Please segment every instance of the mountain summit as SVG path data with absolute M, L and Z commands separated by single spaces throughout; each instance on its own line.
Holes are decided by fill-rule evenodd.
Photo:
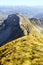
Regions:
M 34 18 L 28 19 L 28 18 L 17 13 L 18 14 L 14 14 L 8 15 L 7 20 L 6 18 L 0 26 L 0 46 L 4 45 L 6 43 L 21 37 L 25 35 L 29 35 L 29 33 L 33 30 L 37 31 L 38 33 L 43 34 L 43 26 L 40 20 Z

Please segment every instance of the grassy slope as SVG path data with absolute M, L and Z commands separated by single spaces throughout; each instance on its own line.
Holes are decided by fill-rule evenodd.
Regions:
M 7 44 L 1 47 L 0 48 L 0 65 L 3 65 L 1 64 L 6 65 L 43 65 L 43 35 L 42 37 L 40 33 L 39 35 L 36 31 L 32 31 L 32 33 L 31 33 L 27 36 L 25 36 L 14 41 L 10 42 Z M 34 35 L 34 33 L 35 33 L 35 34 Z

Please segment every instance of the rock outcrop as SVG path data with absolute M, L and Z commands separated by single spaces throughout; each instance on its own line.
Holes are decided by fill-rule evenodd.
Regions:
M 0 46 L 7 42 L 15 39 L 20 37 L 24 35 L 24 34 L 21 28 L 20 29 L 20 25 L 19 22 L 20 24 L 20 19 L 17 15 L 13 14 L 11 16 L 10 14 L 6 20 L 5 19 L 2 25 L 0 27 Z

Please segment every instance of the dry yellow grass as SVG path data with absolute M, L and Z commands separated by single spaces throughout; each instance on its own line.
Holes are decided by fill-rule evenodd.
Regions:
M 16 40 L 12 41 L 1 47 L 0 48 L 0 65 L 43 65 L 43 36 L 34 30 L 32 30 L 29 35 L 23 37 Z

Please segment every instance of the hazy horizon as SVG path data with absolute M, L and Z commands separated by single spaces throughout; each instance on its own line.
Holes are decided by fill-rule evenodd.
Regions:
M 0 6 L 43 6 L 43 0 L 0 0 Z

